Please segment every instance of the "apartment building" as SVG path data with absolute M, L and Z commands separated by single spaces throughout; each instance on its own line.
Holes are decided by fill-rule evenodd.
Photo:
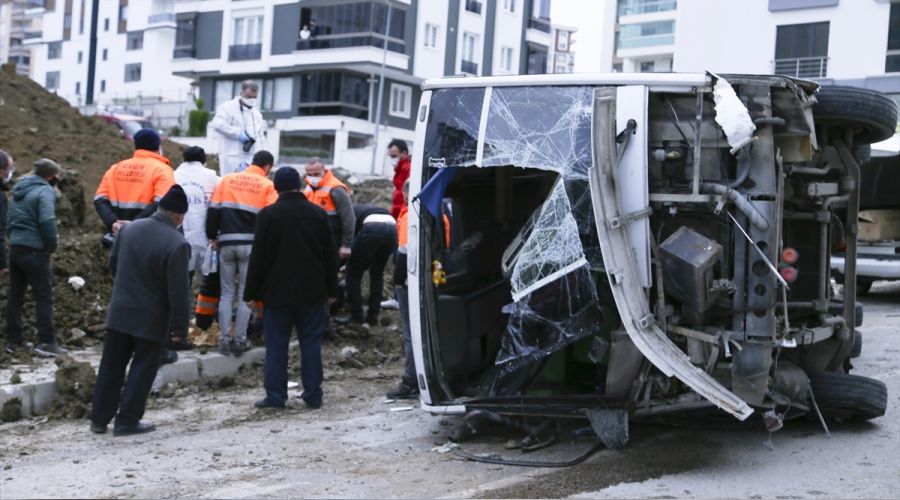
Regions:
M 574 41 L 574 33 L 578 30 L 573 27 L 552 24 L 552 43 L 550 61 L 550 66 L 547 73 L 574 73 L 574 68 L 575 52 L 573 47 Z
M 824 84 L 853 85 L 882 91 L 900 100 L 900 0 L 762 0 L 735 2 L 716 0 L 617 0 L 613 21 L 606 24 L 605 41 L 613 47 L 602 59 L 602 66 L 613 71 L 638 72 L 672 71 L 683 72 L 711 71 L 726 73 L 775 73 L 816 80 Z
M 42 0 L 1 0 L 0 5 L 0 62 L 15 64 L 17 73 L 24 76 L 29 75 L 31 66 L 31 51 L 27 43 L 36 36 L 40 26 L 40 19 L 35 8 L 40 6 L 43 2 Z
M 171 73 L 171 55 L 175 45 L 175 0 L 29 0 L 33 4 L 32 15 L 40 18 L 42 28 L 28 37 L 25 44 L 31 48 L 32 78 L 76 106 L 134 113 L 145 112 L 160 126 L 173 126 L 184 113 L 191 90 L 191 80 Z
M 170 64 L 172 73 L 195 81 L 210 110 L 236 95 L 242 80 L 253 79 L 261 83 L 259 102 L 265 116 L 280 134 L 281 162 L 301 162 L 312 156 L 324 157 L 328 163 L 357 172 L 381 174 L 390 170 L 382 161 L 387 143 L 396 137 L 412 142 L 421 82 L 427 78 L 458 74 L 493 75 L 546 72 L 551 48 L 550 0 L 243 0 L 176 1 L 176 40 Z M 379 103 L 381 108 L 377 145 L 373 143 Z M 376 148 L 376 165 L 372 164 L 372 147 Z

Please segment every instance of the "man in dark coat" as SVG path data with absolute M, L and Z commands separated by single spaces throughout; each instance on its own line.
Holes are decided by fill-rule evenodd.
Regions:
M 266 350 L 264 376 L 265 398 L 254 403 L 257 408 L 284 408 L 287 400 L 287 371 L 288 347 L 292 326 L 298 331 L 301 355 L 302 398 L 309 408 L 321 408 L 323 373 L 321 355 L 321 343 L 328 322 L 327 305 L 334 302 L 337 294 L 337 259 L 326 212 L 321 208 L 308 201 L 302 192 L 299 174 L 294 168 L 282 167 L 275 173 L 274 184 L 279 196 L 277 201 L 259 212 L 253 241 L 245 290 L 243 298 L 246 302 L 260 301 L 264 303 L 263 325 Z
M 346 268 L 346 282 L 347 304 L 351 315 L 334 318 L 335 323 L 342 324 L 353 323 L 371 325 L 377 325 L 383 292 L 385 267 L 388 260 L 397 248 L 397 233 L 396 222 L 387 209 L 367 204 L 355 204 L 353 208 L 356 216 L 355 234 L 349 259 Z M 362 278 L 365 272 L 369 272 L 369 296 L 367 313 L 364 318 L 361 288 Z
M 146 399 L 157 371 L 163 346 L 170 332 L 183 338 L 187 335 L 190 311 L 190 293 L 187 269 L 191 251 L 190 245 L 178 229 L 188 208 L 187 196 L 179 185 L 173 185 L 160 201 L 157 212 L 148 218 L 134 221 L 120 230 L 110 254 L 109 265 L 115 279 L 107 317 L 107 331 L 93 399 L 90 429 L 97 434 L 106 432 L 107 425 L 115 416 L 114 435 L 118 436 L 150 432 L 156 428 L 152 423 L 140 422 L 146 408 Z M 124 372 L 130 360 L 131 366 L 123 389 Z

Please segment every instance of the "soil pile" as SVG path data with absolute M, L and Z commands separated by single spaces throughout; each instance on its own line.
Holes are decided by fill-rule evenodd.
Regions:
M 22 418 L 22 403 L 20 398 L 16 397 L 5 401 L 0 410 L 0 421 L 5 422 L 13 422 Z
M 68 356 L 60 356 L 55 361 L 58 367 L 55 376 L 55 386 L 56 392 L 48 415 L 52 418 L 71 418 L 76 419 L 85 418 L 89 412 L 96 380 L 96 376 L 89 362 L 79 362 Z

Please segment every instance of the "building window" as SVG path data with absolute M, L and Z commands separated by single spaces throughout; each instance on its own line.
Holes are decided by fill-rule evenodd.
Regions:
M 61 51 L 62 47 L 61 42 L 52 42 L 48 44 L 48 48 L 47 59 L 61 59 Z
M 885 68 L 886 73 L 900 72 L 900 3 L 891 3 L 889 18 L 889 29 Z
M 515 12 L 516 4 L 516 0 L 504 0 L 504 10 L 507 12 L 513 13 Z
M 57 90 L 59 86 L 60 75 L 60 71 L 52 71 L 46 73 L 45 84 L 45 88 L 48 90 Z
M 642 73 L 647 73 L 654 72 L 655 68 L 655 62 L 653 61 L 642 61 L 644 62 L 640 62 L 640 67 L 639 71 Z
M 105 18 L 104 21 L 104 31 L 109 31 L 110 24 L 110 20 L 109 18 Z
M 829 30 L 829 22 L 805 24 L 785 25 L 777 26 L 774 68 L 774 73 L 803 78 L 818 78 L 825 77 L 827 73 Z
M 308 115 L 341 115 L 364 119 L 368 118 L 369 104 L 369 92 L 370 88 L 366 75 L 344 72 L 316 72 L 301 75 L 300 97 L 298 107 L 298 111 L 301 116 Z
M 476 59 L 478 40 L 478 36 L 472 33 L 466 32 L 463 34 L 462 45 L 461 72 L 477 75 L 478 71 L 478 66 Z
M 424 46 L 431 48 L 437 48 L 437 44 L 438 32 L 439 28 L 436 24 L 426 23 L 424 33 Z
M 77 95 L 81 95 L 81 82 L 76 82 L 75 89 L 75 94 Z
M 105 93 L 106 89 L 106 80 L 101 80 L 100 85 L 100 91 L 101 93 Z
M 173 55 L 174 58 L 190 58 L 194 57 L 195 19 L 193 15 L 182 17 L 178 17 L 176 21 L 176 34 L 175 45 Z
M 290 111 L 292 107 L 293 89 L 293 78 L 283 78 L 267 79 L 262 81 L 260 88 L 262 95 L 257 97 L 261 103 L 261 109 L 267 111 Z M 233 92 L 237 94 L 237 88 Z
M 513 48 L 509 47 L 501 47 L 501 69 L 507 72 L 512 72 L 514 55 Z
M 102 51 L 102 59 L 103 61 L 107 61 L 108 59 L 108 49 L 104 48 Z
M 481 14 L 482 10 L 482 3 L 477 0 L 465 0 L 465 10 L 477 14 Z
M 301 8 L 300 21 L 300 35 L 297 46 L 298 50 L 320 49 L 365 46 L 383 47 L 386 40 L 388 50 L 400 53 L 405 53 L 406 28 L 406 11 L 395 4 L 392 9 L 390 26 L 387 26 L 387 7 L 382 0 L 370 0 L 344 3 L 332 2 L 317 6 Z
M 659 12 L 670 11 L 677 9 L 677 0 L 618 0 L 618 15 L 622 16 Z
M 412 88 L 408 86 L 397 84 L 391 84 L 390 93 L 389 115 L 402 118 L 409 118 L 410 116 Z
M 568 52 L 569 48 L 569 32 L 562 30 L 557 30 L 556 35 L 556 50 L 560 52 Z
M 548 52 L 545 47 L 537 46 L 529 46 L 528 49 L 526 65 L 526 74 L 543 74 L 547 72 L 548 62 Z
M 77 54 L 77 64 L 82 64 L 83 58 L 83 53 L 82 51 L 78 51 Z
M 619 73 L 623 72 L 623 63 L 614 63 L 612 66 L 612 72 L 615 73 Z
M 622 49 L 653 46 L 670 45 L 674 43 L 674 28 L 675 22 L 670 20 L 623 25 L 617 35 L 616 48 Z
M 139 50 L 143 48 L 144 36 L 143 30 L 138 32 L 133 32 L 127 33 L 127 50 L 130 51 L 135 50 Z
M 72 14 L 70 13 L 65 13 L 64 16 L 63 28 L 66 30 L 70 30 L 71 28 L 72 18 Z
M 128 7 L 128 5 L 127 4 L 125 5 L 119 5 L 118 14 L 119 23 L 127 21 Z
M 261 55 L 262 41 L 263 16 L 250 16 L 238 17 L 234 19 L 232 37 L 232 43 L 229 49 L 229 60 L 247 60 L 260 59 Z
M 81 0 L 80 5 L 79 31 L 79 35 L 84 33 L 85 20 L 86 4 L 85 0 Z
M 134 63 L 130 64 L 125 64 L 125 73 L 124 82 L 136 82 L 141 81 L 141 63 Z

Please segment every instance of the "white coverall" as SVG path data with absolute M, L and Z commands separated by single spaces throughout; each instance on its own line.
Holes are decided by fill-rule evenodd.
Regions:
M 188 200 L 188 211 L 185 216 L 182 226 L 185 238 L 191 244 L 191 259 L 189 263 L 189 271 L 199 270 L 206 251 L 208 242 L 205 229 L 207 211 L 214 191 L 220 180 L 215 171 L 205 167 L 199 161 L 183 162 L 174 172 L 175 182 L 183 188 Z
M 210 124 L 213 130 L 219 134 L 220 138 L 220 175 L 223 176 L 229 173 L 239 171 L 243 162 L 251 163 L 251 159 L 256 152 L 266 149 L 266 125 L 260 112 L 256 107 L 250 108 L 242 104 L 239 96 L 231 100 L 224 102 L 217 108 L 215 116 Z M 242 132 L 256 141 L 247 153 L 243 151 L 243 145 L 239 139 Z

